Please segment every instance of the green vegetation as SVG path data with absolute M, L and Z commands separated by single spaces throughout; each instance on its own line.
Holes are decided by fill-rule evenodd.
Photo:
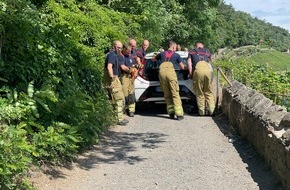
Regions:
M 244 47 L 230 51 L 227 51 L 223 58 L 214 62 L 215 65 L 220 67 L 227 72 L 228 77 L 237 80 L 241 82 L 247 86 L 256 90 L 267 97 L 275 102 L 275 103 L 285 107 L 290 112 L 290 104 L 289 100 L 290 96 L 290 73 L 289 69 L 286 69 L 290 67 L 289 59 L 289 55 L 284 53 L 278 52 L 273 50 L 269 50 L 263 49 L 263 51 L 256 49 L 253 51 L 252 47 Z M 250 52 L 256 52 L 254 53 L 248 53 Z
M 269 68 L 273 69 L 275 71 L 286 71 L 286 70 L 290 71 L 290 54 L 286 53 L 282 53 L 274 50 L 267 50 L 269 51 L 265 51 L 257 53 L 254 55 L 247 58 L 249 62 L 251 62 L 254 64 L 267 64 Z
M 219 48 L 226 47 L 234 48 L 246 45 L 254 46 L 251 50 L 247 49 L 243 50 L 241 54 L 260 54 L 254 49 L 258 44 L 273 48 L 279 51 L 286 51 L 290 46 L 290 35 L 286 30 L 274 26 L 252 17 L 248 14 L 234 11 L 232 7 L 225 4 L 219 0 L 170 0 L 166 1 L 142 0 L 130 0 L 126 1 L 114 0 L 2 0 L 0 4 L 0 113 L 1 117 L 0 134 L 0 189 L 6 190 L 15 189 L 27 189 L 31 188 L 24 178 L 30 164 L 39 165 L 43 163 L 50 164 L 61 164 L 74 158 L 77 153 L 89 147 L 98 141 L 100 132 L 116 122 L 112 107 L 102 86 L 102 82 L 105 51 L 110 47 L 113 40 L 119 39 L 124 42 L 129 38 L 136 38 L 139 44 L 145 38 L 151 42 L 149 52 L 165 46 L 168 40 L 173 40 L 179 43 L 184 47 L 190 47 L 197 41 L 202 41 L 213 52 Z M 258 73 L 272 78 L 273 82 L 266 84 L 264 77 L 256 86 L 261 83 L 268 92 L 281 93 L 280 89 L 290 87 L 281 85 L 275 86 L 276 79 L 282 81 L 284 77 L 269 75 L 263 72 L 269 68 L 251 67 L 243 67 L 242 61 L 238 61 L 242 71 Z M 237 55 L 232 50 L 226 49 L 225 56 Z M 254 86 L 254 81 L 243 81 Z M 267 63 L 272 64 L 271 59 L 266 57 Z M 235 71 L 243 82 L 242 72 L 239 76 Z M 290 84 L 286 77 L 285 84 Z M 278 52 L 272 52 L 279 57 Z M 289 78 L 288 72 L 284 76 Z M 276 89 L 269 89 L 273 85 Z M 279 66 L 282 70 L 285 66 Z
M 246 62 L 251 63 L 256 65 L 261 64 L 266 64 L 267 66 L 275 71 L 283 71 L 290 70 L 290 53 L 285 53 L 277 51 L 273 49 L 270 49 L 266 46 L 260 47 L 262 46 L 245 46 L 234 49 L 232 49 L 226 48 L 224 49 L 219 53 L 223 55 L 223 59 L 233 60 L 237 61 L 241 61 L 246 60 Z

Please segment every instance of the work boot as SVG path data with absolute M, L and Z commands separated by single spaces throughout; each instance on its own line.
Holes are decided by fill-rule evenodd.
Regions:
M 170 114 L 169 113 L 170 119 L 174 119 L 175 114 Z
M 128 116 L 129 114 L 129 117 L 134 117 L 134 113 L 133 112 L 129 112 Z
M 184 119 L 184 117 L 182 116 L 177 116 L 177 120 L 179 121 Z
M 125 126 L 128 122 L 129 124 L 129 121 L 125 119 L 123 120 L 118 122 L 117 125 Z

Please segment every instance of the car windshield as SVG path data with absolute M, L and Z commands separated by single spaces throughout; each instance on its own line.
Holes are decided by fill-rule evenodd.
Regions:
M 145 69 L 145 73 L 146 77 L 149 81 L 158 81 L 159 79 L 158 80 L 159 65 L 161 64 L 160 61 L 154 61 L 151 59 L 146 59 Z M 186 70 L 187 71 L 180 70 L 179 66 L 174 66 L 176 71 L 177 76 L 179 80 L 184 80 L 188 79 L 188 71 Z M 187 66 L 187 60 L 186 58 L 182 58 L 182 61 L 185 66 Z

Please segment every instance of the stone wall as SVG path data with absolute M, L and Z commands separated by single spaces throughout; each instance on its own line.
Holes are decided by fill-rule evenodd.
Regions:
M 223 111 L 227 116 L 231 125 L 238 131 L 241 136 L 249 140 L 259 153 L 264 158 L 283 185 L 285 189 L 290 190 L 290 113 L 280 106 L 275 105 L 272 101 L 256 91 L 236 81 L 232 81 L 232 86 L 226 89 L 223 89 L 222 108 Z

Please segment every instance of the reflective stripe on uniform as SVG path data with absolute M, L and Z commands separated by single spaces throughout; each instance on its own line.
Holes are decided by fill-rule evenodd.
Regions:
M 123 109 L 123 100 L 118 100 L 116 101 L 116 105 L 117 117 L 119 122 L 124 120 Z
M 174 114 L 175 113 L 174 106 L 175 105 L 167 105 L 167 110 L 168 114 Z
M 135 110 L 135 103 L 133 104 L 129 104 L 128 107 L 129 112 L 133 112 L 134 114 Z
M 174 106 L 175 114 L 177 116 L 183 116 L 184 115 L 183 108 L 182 106 Z

